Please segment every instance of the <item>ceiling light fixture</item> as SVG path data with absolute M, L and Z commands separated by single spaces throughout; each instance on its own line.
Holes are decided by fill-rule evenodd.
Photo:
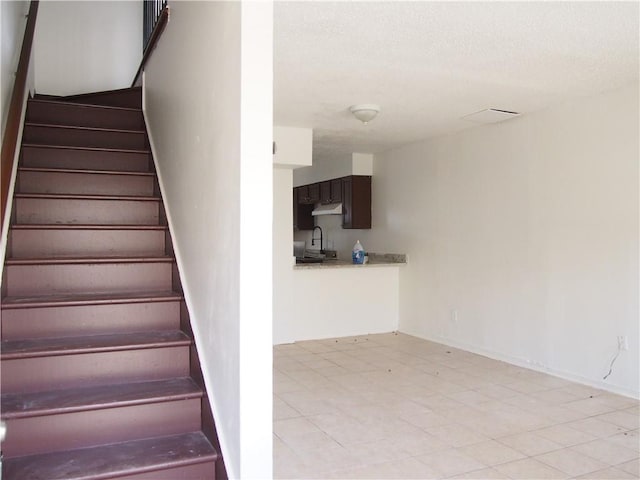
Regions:
M 358 105 L 354 105 L 350 107 L 350 110 L 353 115 L 365 125 L 376 117 L 380 110 L 379 105 L 371 104 L 362 104 Z

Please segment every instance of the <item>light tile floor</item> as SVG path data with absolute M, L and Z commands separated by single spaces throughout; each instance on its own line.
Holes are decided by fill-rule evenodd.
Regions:
M 302 342 L 276 346 L 274 350 L 274 478 L 417 479 L 563 479 L 568 478 L 613 479 L 639 478 L 639 401 L 402 334 L 385 334 Z

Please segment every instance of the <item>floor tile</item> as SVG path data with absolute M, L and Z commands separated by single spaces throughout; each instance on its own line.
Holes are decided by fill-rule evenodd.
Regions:
M 460 448 L 459 450 L 486 465 L 491 466 L 499 464 L 506 463 L 520 459 L 525 458 L 525 455 L 505 445 L 493 440 L 479 443 Z
M 277 404 L 274 400 L 273 417 L 274 420 L 280 420 L 299 417 L 303 415 L 300 412 L 296 410 L 283 401 L 277 402 Z
M 640 436 L 638 430 L 633 430 L 620 433 L 607 438 L 608 441 L 612 442 L 635 451 L 640 455 Z
M 454 447 L 459 447 L 476 443 L 488 440 L 488 438 L 475 432 L 469 428 L 456 424 L 439 426 L 426 429 L 427 432 L 442 441 Z
M 275 434 L 282 439 L 286 437 L 319 431 L 318 427 L 305 418 L 294 418 L 292 419 L 278 420 L 274 421 L 274 425 L 273 430 Z
M 616 480 L 633 479 L 637 479 L 638 477 L 623 471 L 612 467 L 607 469 L 601 470 L 576 477 L 578 479 L 608 480 Z
M 534 431 L 534 433 L 539 436 L 560 444 L 566 447 L 588 442 L 596 439 L 596 437 L 592 435 L 576 430 L 564 425 L 557 425 Z
M 478 470 L 471 472 L 469 472 L 451 477 L 448 478 L 453 479 L 458 479 L 481 480 L 489 480 L 496 479 L 498 480 L 503 479 L 507 480 L 512 478 L 492 468 L 485 468 L 487 469 Z
M 597 397 L 592 397 L 594 398 L 583 399 L 565 403 L 564 406 L 572 410 L 576 410 L 583 413 L 590 415 L 598 415 L 608 413 L 616 409 L 605 403 L 600 402 Z
M 609 466 L 602 462 L 580 453 L 569 449 L 563 449 L 543 454 L 535 457 L 535 459 L 565 473 L 573 477 L 603 469 Z
M 626 411 L 620 410 L 597 416 L 596 418 L 600 420 L 606 421 L 630 430 L 638 429 L 639 427 L 640 420 L 639 416 L 632 413 Z
M 627 473 L 631 474 L 635 476 L 635 478 L 640 478 L 640 458 L 632 461 L 621 464 L 616 466 L 616 468 L 622 470 Z
M 519 434 L 498 438 L 497 441 L 518 451 L 528 456 L 533 456 L 564 448 L 561 444 L 555 442 L 531 432 Z
M 624 428 L 608 422 L 603 421 L 593 417 L 587 418 L 567 423 L 566 426 L 576 430 L 578 430 L 598 438 L 604 438 L 612 436 L 625 431 Z
M 488 466 L 467 455 L 455 449 L 448 449 L 436 453 L 415 457 L 421 462 L 441 473 L 442 477 L 445 478 L 465 473 L 482 469 Z
M 566 479 L 570 476 L 559 470 L 553 468 L 532 458 L 528 458 L 508 463 L 495 466 L 494 469 L 508 476 L 512 479 L 532 480 L 555 479 Z
M 571 447 L 571 450 L 576 451 L 598 460 L 612 466 L 627 462 L 638 458 L 639 454 L 637 450 L 632 450 L 605 439 L 600 439 L 595 441 L 582 444 Z

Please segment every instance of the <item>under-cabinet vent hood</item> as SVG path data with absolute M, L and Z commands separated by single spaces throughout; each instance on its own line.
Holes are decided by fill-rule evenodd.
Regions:
M 325 215 L 342 215 L 342 203 L 334 203 L 332 204 L 320 205 L 312 211 L 312 216 Z

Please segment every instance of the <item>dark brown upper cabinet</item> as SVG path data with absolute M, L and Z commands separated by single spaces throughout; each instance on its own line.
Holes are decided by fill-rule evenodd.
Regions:
M 311 213 L 317 203 L 342 203 L 342 227 L 346 229 L 371 229 L 371 176 L 359 176 L 355 175 L 302 186 L 294 188 L 293 208 L 294 228 L 298 230 L 311 230 L 314 226 L 314 219 Z
M 371 176 L 361 176 L 355 175 L 342 178 L 342 195 L 343 221 L 342 226 L 346 229 L 371 229 Z
M 312 203 L 300 203 L 300 197 L 301 187 L 293 189 L 293 221 L 295 230 L 312 230 L 314 226 L 314 220 L 312 214 L 314 206 Z
M 314 204 L 320 202 L 320 183 L 306 185 L 298 187 L 298 194 L 299 204 Z
M 320 183 L 320 202 L 324 204 L 337 203 L 342 202 L 342 178 L 337 178 L 339 179 L 328 180 Z

